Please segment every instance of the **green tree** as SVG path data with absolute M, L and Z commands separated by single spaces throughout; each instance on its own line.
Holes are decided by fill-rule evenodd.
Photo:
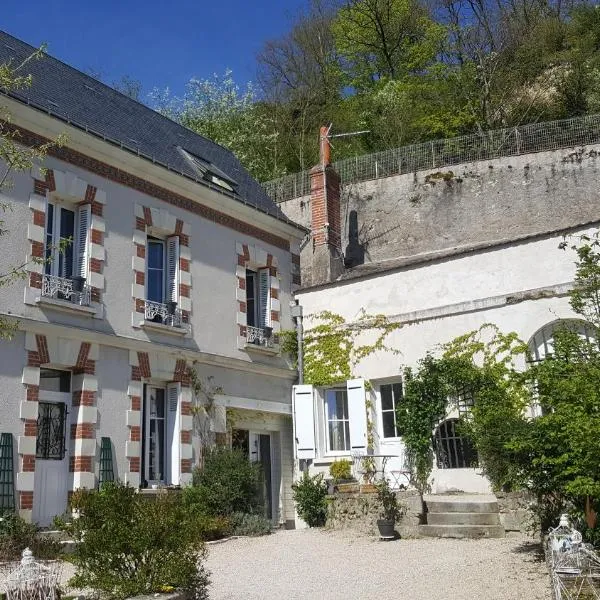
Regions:
M 407 74 L 421 72 L 434 61 L 445 34 L 443 27 L 431 18 L 427 9 L 416 0 L 350 0 L 339 10 L 332 26 L 338 52 L 342 58 L 344 68 L 348 76 L 349 83 L 358 89 L 363 89 L 382 79 L 397 79 Z
M 12 176 L 18 172 L 29 171 L 35 163 L 42 161 L 50 148 L 54 145 L 60 145 L 64 143 L 64 137 L 60 136 L 55 142 L 50 142 L 37 147 L 28 147 L 21 144 L 21 136 L 19 130 L 13 126 L 11 116 L 7 107 L 0 105 L 0 192 L 9 190 L 12 186 Z M 0 86 L 6 93 L 15 92 L 30 87 L 32 83 L 32 76 L 26 73 L 27 64 L 31 61 L 42 59 L 44 54 L 43 46 L 19 65 L 9 61 L 0 65 Z M 26 267 L 28 263 L 16 264 L 0 270 L 0 288 L 7 286 L 18 280 L 26 277 Z M 0 316 L 0 338 L 11 338 L 17 327 L 17 321 Z M 10 230 L 4 217 L 0 221 L 0 242 L 5 242 Z M 0 211 L 5 214 L 10 212 L 11 206 L 9 202 L 0 202 Z
M 193 78 L 189 81 L 183 98 L 173 97 L 168 89 L 152 91 L 151 97 L 158 111 L 194 131 L 230 149 L 254 177 L 261 181 L 273 178 L 282 173 L 277 161 L 275 146 L 278 134 L 271 122 L 268 111 L 263 110 L 257 100 L 255 90 L 250 82 L 242 91 L 232 78 L 232 72 L 228 70 L 221 76 L 216 75 L 211 79 L 199 79 Z

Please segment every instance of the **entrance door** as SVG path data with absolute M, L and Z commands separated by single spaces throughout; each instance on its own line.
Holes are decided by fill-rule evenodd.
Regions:
M 33 520 L 43 527 L 50 526 L 54 517 L 63 514 L 67 508 L 69 471 L 69 460 L 67 438 L 67 433 L 69 429 L 69 417 L 68 408 L 71 402 L 70 393 L 40 392 L 40 398 L 38 411 L 36 453 L 34 484 Z
M 250 432 L 249 437 L 249 448 L 251 461 L 260 463 L 262 480 L 261 490 L 259 491 L 265 511 L 265 516 L 270 519 L 272 518 L 272 506 L 273 502 L 272 495 L 272 472 L 271 449 L 271 438 L 270 434 L 266 434 Z

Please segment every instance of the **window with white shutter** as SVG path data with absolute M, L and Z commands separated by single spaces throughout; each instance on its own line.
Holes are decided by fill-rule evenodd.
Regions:
M 313 386 L 309 385 L 295 385 L 293 389 L 292 407 L 293 413 L 295 442 L 296 458 L 301 459 L 314 459 L 316 455 L 314 414 L 314 397 Z
M 347 380 L 348 412 L 350 425 L 349 429 L 350 435 L 350 445 L 353 452 L 361 451 L 366 452 L 367 446 L 367 418 L 366 407 L 365 384 L 363 379 Z
M 172 383 L 167 385 L 167 441 L 166 445 L 167 455 L 167 467 L 166 480 L 168 484 L 175 485 L 180 485 L 180 411 L 179 402 L 181 383 Z
M 167 285 L 165 302 L 179 302 L 179 236 L 172 236 L 167 239 Z
M 270 270 L 267 268 L 263 268 L 258 271 L 258 326 L 263 329 L 271 326 L 270 313 Z
M 75 274 L 81 277 L 87 279 L 89 266 L 89 243 L 90 233 L 91 211 L 91 205 L 87 204 L 78 207 L 77 216 L 76 258 L 77 257 Z

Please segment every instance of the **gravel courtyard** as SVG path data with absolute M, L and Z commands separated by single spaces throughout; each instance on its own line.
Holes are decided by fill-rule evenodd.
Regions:
M 551 598 L 548 577 L 532 540 L 516 534 L 503 539 L 470 540 L 430 539 L 399 540 L 387 542 L 361 537 L 353 537 L 351 533 L 314 530 L 281 531 L 261 538 L 243 538 L 210 545 L 207 566 L 211 573 L 210 600 L 305 600 L 309 599 L 340 600 L 363 600 L 395 598 L 410 600 L 546 600 Z

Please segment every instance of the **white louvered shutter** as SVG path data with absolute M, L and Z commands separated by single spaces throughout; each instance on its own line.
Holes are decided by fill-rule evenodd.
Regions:
M 367 446 L 367 417 L 366 408 L 365 385 L 364 379 L 347 380 L 348 410 L 351 451 L 361 451 L 366 452 Z
M 180 417 L 179 400 L 181 383 L 170 383 L 167 387 L 167 440 L 166 444 L 167 454 L 166 458 L 167 474 L 166 480 L 168 484 L 175 485 L 180 484 Z
M 165 302 L 179 302 L 179 236 L 172 236 L 167 239 L 167 286 Z
M 313 386 L 309 385 L 295 385 L 293 388 L 292 411 L 293 409 L 296 454 L 296 458 L 301 459 L 314 459 L 316 455 L 315 440 L 314 405 L 314 397 Z
M 76 247 L 76 267 L 73 274 L 87 279 L 88 275 L 89 253 L 90 228 L 91 222 L 91 205 L 87 204 L 78 207 L 77 212 Z
M 271 326 L 270 311 L 270 271 L 267 267 L 258 271 L 258 327 L 263 328 Z

